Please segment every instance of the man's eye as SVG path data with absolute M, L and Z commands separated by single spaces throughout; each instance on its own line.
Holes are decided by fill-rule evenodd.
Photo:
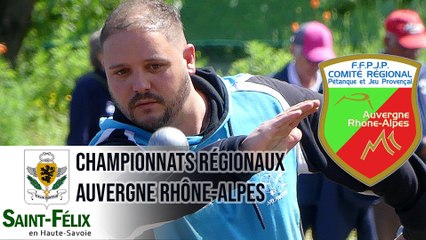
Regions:
M 115 73 L 113 74 L 120 76 L 122 76 L 129 72 L 129 70 L 127 69 L 122 69 L 115 71 Z
M 148 67 L 152 70 L 156 70 L 160 69 L 162 65 L 158 64 L 152 64 Z

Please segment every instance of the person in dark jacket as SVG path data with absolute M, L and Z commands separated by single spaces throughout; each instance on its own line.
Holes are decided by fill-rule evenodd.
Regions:
M 99 130 L 99 121 L 101 117 L 111 117 L 115 108 L 108 90 L 106 76 L 100 61 L 101 51 L 99 40 L 100 31 L 96 31 L 91 35 L 89 44 L 90 48 L 90 60 L 94 70 L 85 74 L 78 79 L 72 95 L 70 106 L 69 121 L 69 134 L 67 138 L 67 145 L 87 145 Z

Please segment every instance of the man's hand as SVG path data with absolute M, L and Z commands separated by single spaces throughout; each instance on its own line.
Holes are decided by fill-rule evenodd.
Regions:
M 319 100 L 307 100 L 291 107 L 278 115 L 274 118 L 263 123 L 256 129 L 248 135 L 239 148 L 242 150 L 255 151 L 283 151 L 287 152 L 299 142 L 302 136 L 301 131 L 297 127 L 301 120 L 302 120 L 307 116 L 317 111 L 320 104 Z

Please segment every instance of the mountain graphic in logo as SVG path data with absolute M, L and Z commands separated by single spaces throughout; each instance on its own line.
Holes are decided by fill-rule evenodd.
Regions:
M 371 186 L 381 181 L 399 168 L 413 153 L 421 140 L 421 123 L 419 109 L 417 101 L 417 84 L 421 63 L 400 57 L 382 54 L 363 54 L 332 59 L 319 64 L 323 79 L 324 99 L 318 134 L 321 143 L 330 157 L 345 171 L 365 184 Z

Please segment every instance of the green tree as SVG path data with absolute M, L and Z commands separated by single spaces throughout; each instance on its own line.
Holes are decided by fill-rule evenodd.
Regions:
M 35 0 L 2 0 L 1 4 L 0 13 L 0 43 L 7 45 L 7 50 L 3 55 L 13 64 L 19 51 L 23 40 L 28 31 L 31 24 L 31 18 Z
M 88 38 L 91 33 L 101 27 L 107 15 L 119 2 L 112 0 L 45 0 L 36 2 L 33 13 L 32 25 L 22 45 L 21 50 L 16 60 L 16 69 L 11 68 L 9 64 L 2 61 L 1 65 L 3 70 L 0 74 L 3 86 L 0 91 L 1 111 L 7 113 L 0 122 L 0 127 L 6 134 L 0 138 L 0 145 L 63 145 L 68 131 L 68 107 L 71 93 L 77 77 L 90 69 L 88 53 Z

